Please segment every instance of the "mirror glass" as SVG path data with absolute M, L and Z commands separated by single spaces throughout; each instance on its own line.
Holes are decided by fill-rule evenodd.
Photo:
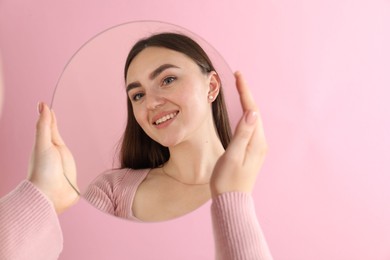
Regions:
M 113 183 L 122 182 L 131 172 L 123 172 L 114 178 L 98 183 L 97 190 L 104 190 L 104 195 L 91 192 L 88 187 L 105 173 L 108 176 L 112 170 L 121 167 L 119 158 L 121 139 L 124 133 L 127 121 L 127 102 L 128 96 L 124 74 L 124 68 L 127 56 L 133 45 L 140 39 L 164 32 L 172 32 L 188 36 L 200 45 L 210 58 L 218 74 L 223 89 L 232 129 L 237 123 L 240 109 L 238 97 L 236 93 L 233 73 L 221 55 L 208 43 L 201 37 L 188 30 L 176 25 L 154 21 L 137 21 L 123 24 L 110 28 L 98 34 L 89 40 L 74 54 L 66 65 L 59 79 L 54 92 L 51 106 L 56 114 L 60 132 L 67 145 L 71 150 L 77 164 L 77 184 L 79 192 L 91 202 L 91 198 L 99 197 L 91 203 L 104 211 L 124 218 L 141 221 L 165 220 L 175 216 L 183 215 L 207 201 L 207 195 L 192 206 L 170 215 L 140 218 L 133 215 L 132 209 L 134 196 L 138 197 L 138 186 L 144 182 L 148 173 L 141 173 L 136 181 L 134 177 L 130 182 L 138 182 L 134 189 L 129 191 L 119 191 L 128 194 L 113 194 L 119 192 Z M 181 191 L 185 196 L 194 197 L 207 186 L 198 187 L 198 191 L 186 192 L 184 187 Z M 120 206 L 131 210 L 124 209 L 119 215 L 115 212 Z M 142 215 L 155 214 L 146 210 Z M 131 200 L 124 203 L 117 200 Z M 144 198 L 139 201 L 147 204 Z M 190 202 L 183 201 L 184 205 Z M 152 200 L 152 196 L 146 198 Z M 176 207 L 173 203 L 170 207 Z

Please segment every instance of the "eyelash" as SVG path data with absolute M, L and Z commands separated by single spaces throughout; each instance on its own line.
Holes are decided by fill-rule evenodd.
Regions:
M 174 82 L 177 78 L 173 76 L 169 76 L 165 78 L 162 81 L 162 85 L 167 86 L 165 85 L 169 85 Z M 138 102 L 136 101 L 138 101 L 143 97 L 144 93 L 137 93 L 132 96 L 132 101 Z M 167 82 L 168 81 L 170 82 Z
M 137 93 L 132 96 L 132 101 L 136 101 L 135 102 L 142 98 L 142 97 L 144 94 L 142 93 Z M 139 97 L 140 95 L 141 97 Z
M 164 78 L 162 82 L 163 85 L 169 85 L 170 84 L 177 79 L 177 78 L 173 76 L 169 76 L 165 78 Z M 169 80 L 173 80 L 169 82 L 166 81 Z

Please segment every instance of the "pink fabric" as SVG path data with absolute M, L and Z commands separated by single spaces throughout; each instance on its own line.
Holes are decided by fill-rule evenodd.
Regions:
M 250 259 L 271 260 L 272 258 L 271 254 L 258 222 L 252 197 L 249 194 L 240 192 L 228 192 L 221 195 L 214 199 L 211 208 L 212 217 L 216 250 L 216 259 L 227 260 L 246 260 Z
M 234 192 L 229 192 L 214 198 L 211 209 L 217 253 L 216 258 L 225 260 L 236 259 L 251 259 L 272 260 L 271 254 L 258 222 L 252 197 L 248 193 Z M 107 172 L 97 178 L 90 186 L 84 197 L 98 209 L 116 216 L 132 220 L 139 221 L 134 215 L 132 211 L 132 206 L 137 188 L 146 177 L 150 169 L 135 170 L 129 169 L 121 169 Z
M 50 201 L 29 181 L 24 181 L 16 189 L 0 200 L 0 259 L 8 260 L 28 259 L 35 260 L 58 259 L 59 255 L 62 250 L 63 239 L 61 230 L 55 210 Z M 216 248 L 216 258 L 226 260 L 254 259 L 263 260 L 271 260 L 272 258 L 266 242 L 258 223 L 252 198 L 249 194 L 237 192 L 229 192 L 214 198 L 211 208 Z M 90 187 L 85 196 L 90 202 L 101 210 L 121 217 L 137 221 L 131 210 L 134 197 L 139 184 L 145 179 L 150 169 L 140 170 L 123 169 L 111 171 L 101 175 Z
M 132 211 L 132 207 L 136 191 L 137 191 L 138 187 L 146 177 L 150 170 L 150 169 L 135 170 L 131 169 L 121 169 L 117 170 L 111 170 L 101 175 L 89 186 L 87 192 L 82 196 L 94 206 L 104 212 L 123 218 L 135 221 L 142 222 L 135 217 Z
M 62 250 L 63 242 L 62 232 L 60 226 L 55 210 L 52 204 L 45 195 L 41 192 L 30 182 L 26 180 L 19 185 L 11 192 L 4 197 L 0 199 L 0 259 L 5 260 L 17 260 L 21 259 L 44 260 L 58 259 L 59 255 Z

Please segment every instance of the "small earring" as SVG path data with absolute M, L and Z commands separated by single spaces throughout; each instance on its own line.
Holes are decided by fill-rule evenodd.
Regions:
M 210 100 L 212 100 L 214 97 L 211 95 L 209 95 L 208 98 Z

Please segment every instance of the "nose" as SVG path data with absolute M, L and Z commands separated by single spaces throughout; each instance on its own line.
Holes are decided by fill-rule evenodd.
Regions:
M 147 109 L 153 110 L 161 106 L 165 103 L 165 99 L 160 95 L 159 94 L 150 92 L 146 94 L 145 99 L 146 99 L 145 101 Z

